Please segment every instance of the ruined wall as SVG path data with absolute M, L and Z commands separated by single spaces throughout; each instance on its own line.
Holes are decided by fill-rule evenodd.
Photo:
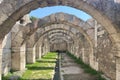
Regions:
M 116 67 L 115 56 L 116 52 L 114 52 L 114 48 L 113 43 L 112 45 L 110 38 L 109 40 L 109 36 L 108 33 L 102 28 L 104 27 L 99 27 L 98 30 L 98 34 L 97 49 L 97 55 L 99 66 L 99 70 L 103 72 L 103 74 L 104 72 L 106 76 L 111 78 L 111 79 L 115 80 L 116 76 Z
M 120 0 L 87 0 L 88 3 L 91 4 L 101 11 L 106 15 L 110 18 L 108 19 L 111 19 L 113 22 L 114 23 L 118 25 L 120 25 L 120 14 L 117 13 L 120 13 Z
M 94 52 L 94 61 L 97 61 L 98 65 L 98 70 L 104 73 L 105 75 L 106 76 L 114 80 L 116 79 L 116 69 L 115 54 L 116 54 L 114 45 L 113 44 L 110 39 L 109 35 L 105 29 L 94 19 L 91 19 L 86 22 L 89 23 L 92 27 L 93 25 L 94 31 L 94 42 L 95 40 L 94 44 L 95 42 L 94 47 L 95 45 Z

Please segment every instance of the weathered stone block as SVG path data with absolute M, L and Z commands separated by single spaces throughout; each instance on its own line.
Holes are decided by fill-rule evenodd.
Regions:
M 27 59 L 26 63 L 34 63 L 35 61 L 35 48 L 27 48 L 26 51 L 27 49 L 26 54 L 26 61 Z

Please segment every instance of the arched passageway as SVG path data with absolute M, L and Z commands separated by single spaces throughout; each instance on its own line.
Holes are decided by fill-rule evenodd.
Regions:
M 71 21 L 71 17 L 64 17 L 64 15 L 62 14 L 57 14 L 61 16 L 56 16 L 56 15 L 52 17 L 52 16 L 39 21 L 39 25 L 40 27 L 44 26 L 43 27 L 47 25 L 48 27 L 50 23 L 55 24 L 57 23 L 62 24 L 66 24 L 70 26 L 75 27 L 76 25 L 76 29 L 84 35 L 85 36 L 81 36 L 81 40 L 82 38 L 84 42 L 85 37 L 87 42 L 88 40 L 88 45 L 89 43 L 91 47 L 92 45 L 92 49 L 90 49 L 93 54 L 94 51 L 94 55 L 95 55 L 97 59 L 95 60 L 98 60 L 98 64 L 100 64 L 104 66 L 99 66 L 99 70 L 104 72 L 107 76 L 114 80 L 119 80 L 119 76 L 120 76 L 118 65 L 119 67 L 119 55 L 120 51 L 119 50 L 120 36 L 120 31 L 119 27 L 116 26 L 116 24 L 113 24 L 114 21 L 109 19 L 110 17 L 110 16 L 103 12 L 96 6 L 91 5 L 92 3 L 91 1 L 91 4 L 89 0 L 85 1 L 81 0 L 71 1 L 73 0 L 55 0 L 51 1 L 47 0 L 41 1 L 43 0 L 36 0 L 30 1 L 32 0 L 26 0 L 28 1 L 22 0 L 21 2 L 13 0 L 12 1 L 13 3 L 9 2 L 11 1 L 6 2 L 6 0 L 5 0 L 1 2 L 0 8 L 2 9 L 1 14 L 5 18 L 1 18 L 0 21 L 0 27 L 3 29 L 0 29 L 0 33 L 1 44 L 5 34 L 7 34 L 8 33 L 17 20 L 19 20 L 21 17 L 30 12 L 30 11 L 39 7 L 44 7 L 48 6 L 61 5 L 70 6 L 80 10 L 82 10 L 86 12 L 92 16 L 92 17 L 96 19 L 96 21 L 100 23 L 105 29 L 107 33 L 105 36 L 99 36 L 98 37 L 98 42 L 96 43 L 101 43 L 103 44 L 96 46 L 98 47 L 94 47 L 94 42 L 85 31 L 78 26 L 78 25 L 80 22 L 76 18 L 72 18 L 72 21 Z M 69 49 L 73 50 L 70 52 L 77 53 L 75 47 L 73 47 Z M 105 54 L 104 58 L 101 58 L 104 56 L 102 56 L 103 50 Z M 76 19 L 76 23 L 73 24 L 71 23 L 70 22 L 75 21 Z M 107 43 L 111 45 L 104 44 L 105 42 L 109 42 Z M 0 54 L 0 58 L 2 59 L 2 54 Z M 109 56 L 108 60 L 106 59 L 104 59 L 108 56 Z M 21 43 L 23 43 L 22 41 L 23 41 L 27 42 L 24 40 L 22 40 L 21 39 Z M 15 3 L 20 3 L 19 6 Z M 1 6 L 4 5 L 8 5 L 9 3 L 9 6 Z M 66 19 L 70 20 L 66 22 L 63 21 L 66 21 Z M 36 27 L 32 29 L 34 31 L 35 28 L 36 30 Z M 85 46 L 86 49 L 89 46 Z M 21 44 L 19 44 L 19 48 L 21 45 Z M 111 49 L 109 52 L 108 49 Z M 102 62 L 105 61 L 105 64 Z M 60 20 L 61 18 L 61 22 L 59 22 Z M 105 37 L 106 36 L 107 36 L 106 40 Z M 107 69 L 106 67 L 108 67 L 108 71 Z M 105 38 L 102 40 L 100 39 Z M 77 50 L 80 50 L 80 46 L 79 49 Z M 85 42 L 84 45 L 86 45 Z M 44 41 L 44 36 L 43 39 Z M 15 4 L 13 4 L 14 2 Z M 2 61 L 1 59 L 0 61 Z M 4 9 L 6 10 L 3 10 Z M 104 15 L 105 14 L 107 15 Z M 53 18 L 54 17 L 56 18 Z M 49 22 L 50 21 L 52 22 Z M 68 22 L 70 23 L 67 23 Z M 34 43 L 34 40 L 33 41 Z M 28 47 L 28 44 L 27 45 Z M 2 49 L 2 46 L 1 47 Z M 106 49 L 103 49 L 104 48 Z M 93 50 L 94 49 L 96 50 Z M 99 54 L 100 53 L 102 54 Z M 107 54 L 108 53 L 110 54 Z M 113 75 L 115 76 L 112 76 Z

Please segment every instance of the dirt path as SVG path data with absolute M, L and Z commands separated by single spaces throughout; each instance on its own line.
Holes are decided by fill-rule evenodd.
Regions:
M 67 54 L 63 53 L 60 54 L 62 54 L 61 57 L 62 55 L 61 64 L 61 74 L 63 78 L 63 80 L 97 80 L 95 77 L 95 76 L 90 75 L 84 72 L 84 71 L 78 64 L 74 62 L 74 60 L 70 58 Z

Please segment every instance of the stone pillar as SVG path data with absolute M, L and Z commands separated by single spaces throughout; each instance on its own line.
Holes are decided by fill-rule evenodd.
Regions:
M 2 53 L 1 44 L 0 47 L 0 80 L 2 80 Z
M 45 54 L 45 46 L 42 46 L 42 56 L 46 55 Z
M 49 45 L 50 46 L 48 41 L 49 40 L 45 39 L 42 45 L 42 56 L 46 54 L 46 53 L 50 51 Z
M 75 49 L 75 55 L 78 59 L 78 46 L 76 46 Z
M 36 49 L 36 59 L 39 59 L 40 58 L 39 51 L 39 47 L 36 43 L 35 47 L 36 47 L 35 51 Z
M 81 49 L 82 53 L 82 59 L 85 64 L 85 53 L 84 55 L 85 51 L 84 53 L 84 48 Z
M 75 40 L 75 44 L 73 45 L 75 45 L 74 50 L 75 48 L 74 53 L 77 58 L 79 57 L 78 54 L 79 44 L 79 40 Z
M 95 38 L 94 36 L 95 42 L 95 47 L 97 47 L 97 33 L 98 35 L 97 30 L 98 28 L 96 27 L 98 27 L 97 22 L 96 20 L 95 22 L 95 34 L 94 32 Z
M 39 53 L 38 51 L 39 55 L 39 58 L 41 58 L 41 44 L 39 47 Z
M 20 51 L 21 57 L 20 55 L 21 59 L 21 66 L 20 64 L 21 70 L 25 70 L 26 62 L 26 44 L 23 44 L 20 49 Z
M 120 80 L 120 57 L 116 57 L 116 80 Z
M 36 61 L 35 58 L 35 46 L 32 48 L 27 48 L 26 51 L 26 55 L 27 53 L 26 59 L 27 61 L 25 62 L 30 63 L 34 63 Z
M 93 48 L 91 48 L 90 52 L 91 52 L 89 56 L 90 61 L 90 65 L 93 69 L 94 67 L 94 60 L 93 56 L 94 58 L 93 52 Z
M 71 43 L 70 46 L 70 51 L 72 54 L 73 47 L 73 43 Z
M 72 54 L 72 43 L 70 47 L 70 51 Z
M 50 45 L 48 40 L 47 39 L 46 48 L 46 53 L 50 51 Z
M 93 49 L 91 47 L 91 51 L 89 52 L 91 52 L 89 57 L 90 61 L 90 66 L 94 69 L 98 71 L 98 63 L 96 58 L 95 58 Z
M 90 66 L 94 69 L 98 71 L 98 63 L 97 59 L 94 54 L 98 53 L 97 52 L 97 50 L 98 38 L 97 40 L 98 36 L 98 26 L 99 26 L 96 20 L 95 23 L 95 29 L 94 36 L 95 46 L 94 44 L 95 48 L 91 48 L 91 52 L 89 57 L 90 59 Z
M 20 47 L 12 47 L 12 53 L 11 56 L 12 54 L 11 60 L 12 58 L 12 70 L 17 71 L 25 70 L 25 63 L 26 65 L 25 56 L 25 44 Z
M 116 43 L 117 47 L 116 52 L 117 53 L 116 58 L 116 80 L 120 80 L 120 43 Z

